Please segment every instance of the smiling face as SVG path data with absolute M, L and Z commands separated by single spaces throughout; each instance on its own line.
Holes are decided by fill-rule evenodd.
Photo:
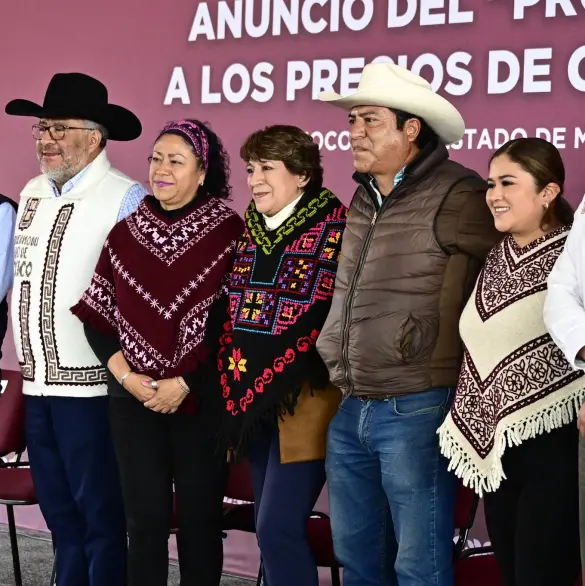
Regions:
M 200 167 L 199 161 L 190 146 L 182 137 L 172 134 L 166 134 L 161 136 L 154 146 L 150 162 L 149 179 L 155 198 L 160 201 L 163 208 L 169 210 L 181 208 L 194 199 L 198 189 L 205 179 L 205 173 Z
M 538 192 L 533 176 L 512 160 L 506 155 L 501 155 L 492 160 L 490 165 L 486 201 L 493 215 L 496 229 L 502 232 L 510 233 L 519 245 L 524 246 L 545 233 L 541 226 L 544 214 L 546 209 L 560 192 L 559 186 L 553 183 L 549 184 L 542 190 Z
M 266 216 L 271 217 L 278 213 L 285 207 L 299 197 L 308 181 L 307 178 L 290 173 L 282 161 L 249 161 L 247 165 L 248 182 L 257 210 Z
M 93 161 L 101 151 L 100 145 L 101 135 L 97 130 L 85 129 L 85 121 L 76 119 L 41 119 L 38 123 L 46 128 L 52 127 L 59 128 L 67 127 L 61 140 L 54 140 L 49 131 L 45 131 L 42 136 L 37 142 L 37 156 L 42 172 L 53 180 L 60 188 Z

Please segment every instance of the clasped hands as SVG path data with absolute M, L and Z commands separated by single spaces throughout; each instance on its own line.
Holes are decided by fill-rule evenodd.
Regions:
M 151 386 L 152 378 L 148 376 L 135 373 L 131 373 L 125 381 L 125 388 L 138 400 L 144 404 L 144 406 L 155 412 L 166 414 L 172 414 L 176 412 L 186 396 L 175 378 L 157 381 L 158 388 L 154 390 Z

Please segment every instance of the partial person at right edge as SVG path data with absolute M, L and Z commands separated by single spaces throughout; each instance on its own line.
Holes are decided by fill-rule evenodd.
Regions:
M 455 399 L 451 411 L 439 431 L 442 450 L 456 475 L 483 497 L 487 529 L 505 586 L 575 586 L 579 569 L 577 470 L 578 433 L 574 423 L 578 401 L 585 396 L 585 379 L 572 369 L 548 334 L 542 317 L 548 275 L 564 248 L 574 211 L 563 197 L 565 171 L 560 152 L 550 143 L 537 137 L 509 141 L 495 152 L 490 160 L 487 199 L 496 227 L 506 236 L 489 254 L 474 291 L 461 317 L 460 326 L 465 352 Z
M 0 194 L 0 360 L 2 357 L 2 346 L 4 338 L 6 334 L 8 323 L 8 307 L 7 298 L 8 292 L 12 289 L 14 270 L 14 236 L 17 205 L 12 199 Z M 2 379 L 2 371 L 0 367 L 0 382 Z
M 585 371 L 585 277 L 584 273 L 585 261 L 585 198 L 583 198 L 575 214 L 574 222 L 566 240 L 565 248 L 559 257 L 548 279 L 548 292 L 544 307 L 544 319 L 550 335 L 561 350 L 573 369 L 581 373 Z M 581 556 L 581 565 L 585 569 L 585 403 L 580 402 L 577 423 L 579 432 L 578 459 L 579 521 Z
M 425 79 L 393 64 L 378 63 L 365 66 L 356 94 L 345 97 L 329 92 L 319 98 L 348 112 L 357 188 L 350 206 L 331 310 L 317 344 L 334 384 L 346 395 L 329 428 L 326 463 L 334 545 L 337 557 L 344 567 L 344 586 L 384 586 L 453 585 L 454 482 L 440 453 L 437 432 L 451 404 L 463 353 L 456 324 L 489 249 L 500 239 L 485 203 L 486 184 L 477 173 L 450 160 L 446 145 L 462 139 L 465 123 L 456 108 L 435 93 Z

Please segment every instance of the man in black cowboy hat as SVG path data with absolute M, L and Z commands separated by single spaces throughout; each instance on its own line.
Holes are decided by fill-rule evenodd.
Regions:
M 106 140 L 131 141 L 141 135 L 141 124 L 135 115 L 122 107 L 110 104 L 106 87 L 97 80 L 79 73 L 59 73 L 52 78 L 42 106 L 26 100 L 13 100 L 6 107 L 6 114 L 38 118 L 32 129 L 42 174 L 29 182 L 22 192 L 16 223 L 12 320 L 27 402 L 26 426 L 28 451 L 37 497 L 48 527 L 54 535 L 57 551 L 57 579 L 59 586 L 121 586 L 125 584 L 126 533 L 118 474 L 108 423 L 106 387 L 106 374 L 87 343 L 81 323 L 69 311 L 88 284 L 108 233 L 116 222 L 133 212 L 145 194 L 143 186 L 110 166 L 105 150 Z

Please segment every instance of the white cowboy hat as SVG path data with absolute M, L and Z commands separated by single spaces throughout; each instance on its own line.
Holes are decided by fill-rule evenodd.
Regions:
M 329 91 L 320 93 L 319 100 L 342 108 L 348 111 L 357 106 L 380 106 L 400 110 L 420 117 L 435 131 L 445 144 L 451 144 L 462 139 L 465 129 L 464 120 L 456 108 L 448 101 L 433 91 L 431 85 L 424 79 L 408 70 L 388 62 L 368 64 L 364 67 L 356 93 L 345 96 Z

